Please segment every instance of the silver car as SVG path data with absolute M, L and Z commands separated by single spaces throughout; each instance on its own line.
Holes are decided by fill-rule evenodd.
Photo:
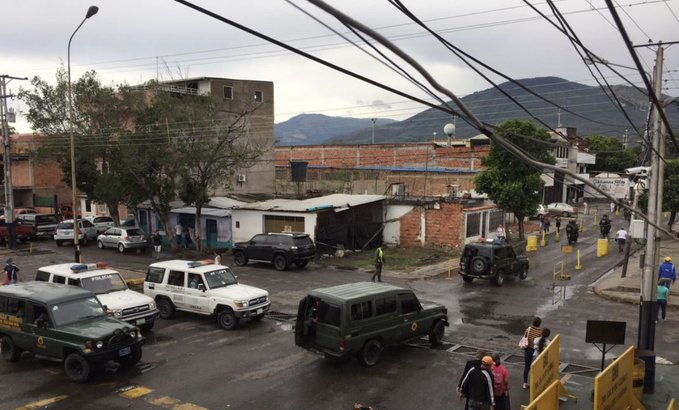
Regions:
M 146 237 L 143 230 L 138 227 L 114 227 L 108 229 L 103 233 L 98 236 L 97 244 L 100 249 L 107 248 L 116 248 L 122 253 L 129 249 L 144 250 L 148 245 Z
M 106 231 L 107 229 L 115 226 L 115 223 L 112 217 L 108 216 L 91 216 L 86 218 L 96 226 L 97 230 L 97 234 L 100 234 Z

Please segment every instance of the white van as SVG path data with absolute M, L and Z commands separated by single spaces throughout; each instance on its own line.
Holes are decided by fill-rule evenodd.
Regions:
M 247 318 L 253 321 L 260 321 L 269 310 L 271 305 L 268 292 L 262 289 L 238 283 L 236 276 L 227 266 L 216 264 L 211 260 L 198 261 L 178 260 L 171 260 L 150 264 L 144 284 L 144 293 L 155 300 L 162 319 L 170 319 L 176 310 L 214 316 L 219 326 L 226 330 L 235 329 L 242 318 Z
M 36 277 L 36 281 L 40 281 L 73 285 L 94 292 L 101 304 L 105 306 L 109 314 L 115 318 L 140 327 L 145 330 L 149 330 L 153 327 L 158 314 L 158 310 L 153 299 L 143 294 L 129 289 L 119 272 L 109 268 L 105 262 L 87 264 L 67 263 L 47 266 L 39 268 Z

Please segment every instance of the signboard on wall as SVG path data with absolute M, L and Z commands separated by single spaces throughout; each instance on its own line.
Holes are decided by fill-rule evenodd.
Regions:
M 596 176 L 591 179 L 591 182 L 601 190 L 617 199 L 624 199 L 628 192 L 629 182 L 628 178 L 620 177 L 604 177 Z M 600 193 L 590 189 L 585 189 L 585 196 L 591 198 L 605 198 Z M 614 175 L 612 174 L 604 174 L 607 175 Z

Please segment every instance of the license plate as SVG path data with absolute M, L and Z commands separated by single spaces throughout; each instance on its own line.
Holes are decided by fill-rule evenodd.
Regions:
M 257 308 L 256 314 L 258 315 L 263 313 L 263 308 L 259 308 L 258 310 Z
M 142 325 L 146 323 L 146 322 L 145 318 L 140 318 L 142 319 L 137 319 L 136 321 L 136 325 Z
M 119 356 L 125 356 L 131 354 L 131 347 L 127 347 L 122 349 L 119 351 Z

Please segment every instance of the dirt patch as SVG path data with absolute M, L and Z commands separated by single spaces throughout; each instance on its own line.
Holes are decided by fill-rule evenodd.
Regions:
M 384 247 L 385 266 L 390 270 L 405 270 L 411 268 L 429 265 L 448 259 L 457 255 L 439 249 L 423 248 L 392 248 Z M 324 255 L 315 262 L 322 266 L 334 267 L 346 269 L 355 269 L 374 270 L 375 250 L 367 250 L 365 251 L 345 251 L 343 257 L 328 256 Z

